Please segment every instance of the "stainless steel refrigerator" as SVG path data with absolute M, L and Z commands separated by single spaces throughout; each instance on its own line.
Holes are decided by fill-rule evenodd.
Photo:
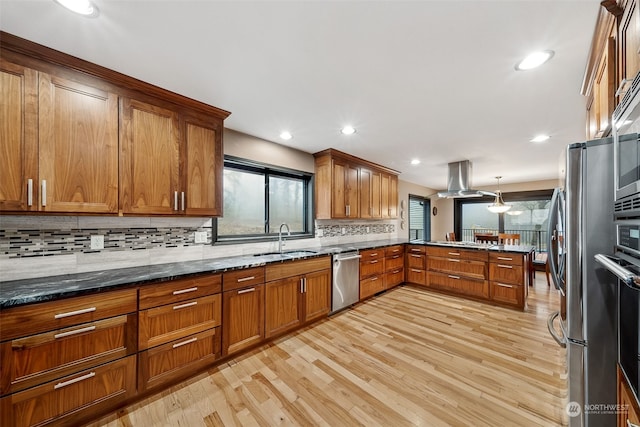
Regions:
M 614 250 L 615 236 L 613 212 L 614 190 L 613 142 L 610 138 L 569 145 L 567 149 L 565 188 L 556 190 L 552 199 L 549 221 L 549 256 L 551 273 L 555 285 L 561 294 L 561 309 L 549 317 L 549 330 L 559 344 L 567 348 L 568 387 L 568 402 L 566 409 L 570 426 L 609 427 L 616 424 L 615 410 L 609 405 L 616 405 L 616 363 L 617 359 L 616 312 L 617 285 L 614 277 L 595 262 L 594 256 L 599 253 L 612 254 Z M 559 317 L 560 330 L 553 323 Z

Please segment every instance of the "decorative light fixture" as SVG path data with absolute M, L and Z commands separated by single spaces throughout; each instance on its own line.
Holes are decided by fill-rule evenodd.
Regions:
M 496 193 L 495 199 L 493 204 L 488 206 L 488 211 L 495 213 L 502 213 L 506 212 L 511 209 L 511 205 L 505 204 L 502 198 L 499 181 L 501 178 L 501 176 L 496 176 L 498 183 L 498 189 Z
M 283 131 L 280 135 L 280 138 L 284 140 L 289 140 L 293 137 L 291 133 L 287 131 Z
M 355 133 L 356 131 L 356 129 L 351 126 L 346 126 L 341 129 L 341 133 L 345 135 L 351 135 Z
M 510 210 L 505 213 L 512 216 L 514 216 L 520 215 L 524 212 L 520 210 Z
M 532 69 L 540 66 L 549 60 L 554 56 L 554 51 L 549 50 L 534 52 L 530 54 L 517 64 L 515 66 L 516 71 L 524 71 Z
M 99 15 L 99 10 L 95 4 L 89 0 L 54 0 L 55 2 L 69 10 L 76 13 L 86 17 L 94 18 Z

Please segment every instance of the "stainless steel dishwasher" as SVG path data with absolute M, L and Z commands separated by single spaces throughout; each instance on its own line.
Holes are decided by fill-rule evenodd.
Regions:
M 362 256 L 356 251 L 341 252 L 333 255 L 333 275 L 332 298 L 332 307 L 331 312 L 333 313 L 355 303 L 359 300 L 359 260 Z

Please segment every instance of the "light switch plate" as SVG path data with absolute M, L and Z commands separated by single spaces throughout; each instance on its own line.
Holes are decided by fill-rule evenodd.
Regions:
M 102 235 L 91 235 L 90 238 L 90 249 L 104 249 L 104 236 Z

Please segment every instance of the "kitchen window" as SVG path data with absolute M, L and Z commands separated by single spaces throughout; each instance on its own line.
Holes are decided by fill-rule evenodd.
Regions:
M 430 200 L 423 197 L 413 195 L 409 195 L 409 240 L 421 240 L 430 241 L 430 215 L 431 211 L 430 206 Z
M 214 242 L 265 241 L 276 239 L 281 224 L 286 223 L 289 227 L 292 238 L 313 238 L 312 223 L 312 174 L 304 172 L 276 167 L 229 156 L 225 156 L 223 181 L 224 197 L 223 217 L 214 221 Z

